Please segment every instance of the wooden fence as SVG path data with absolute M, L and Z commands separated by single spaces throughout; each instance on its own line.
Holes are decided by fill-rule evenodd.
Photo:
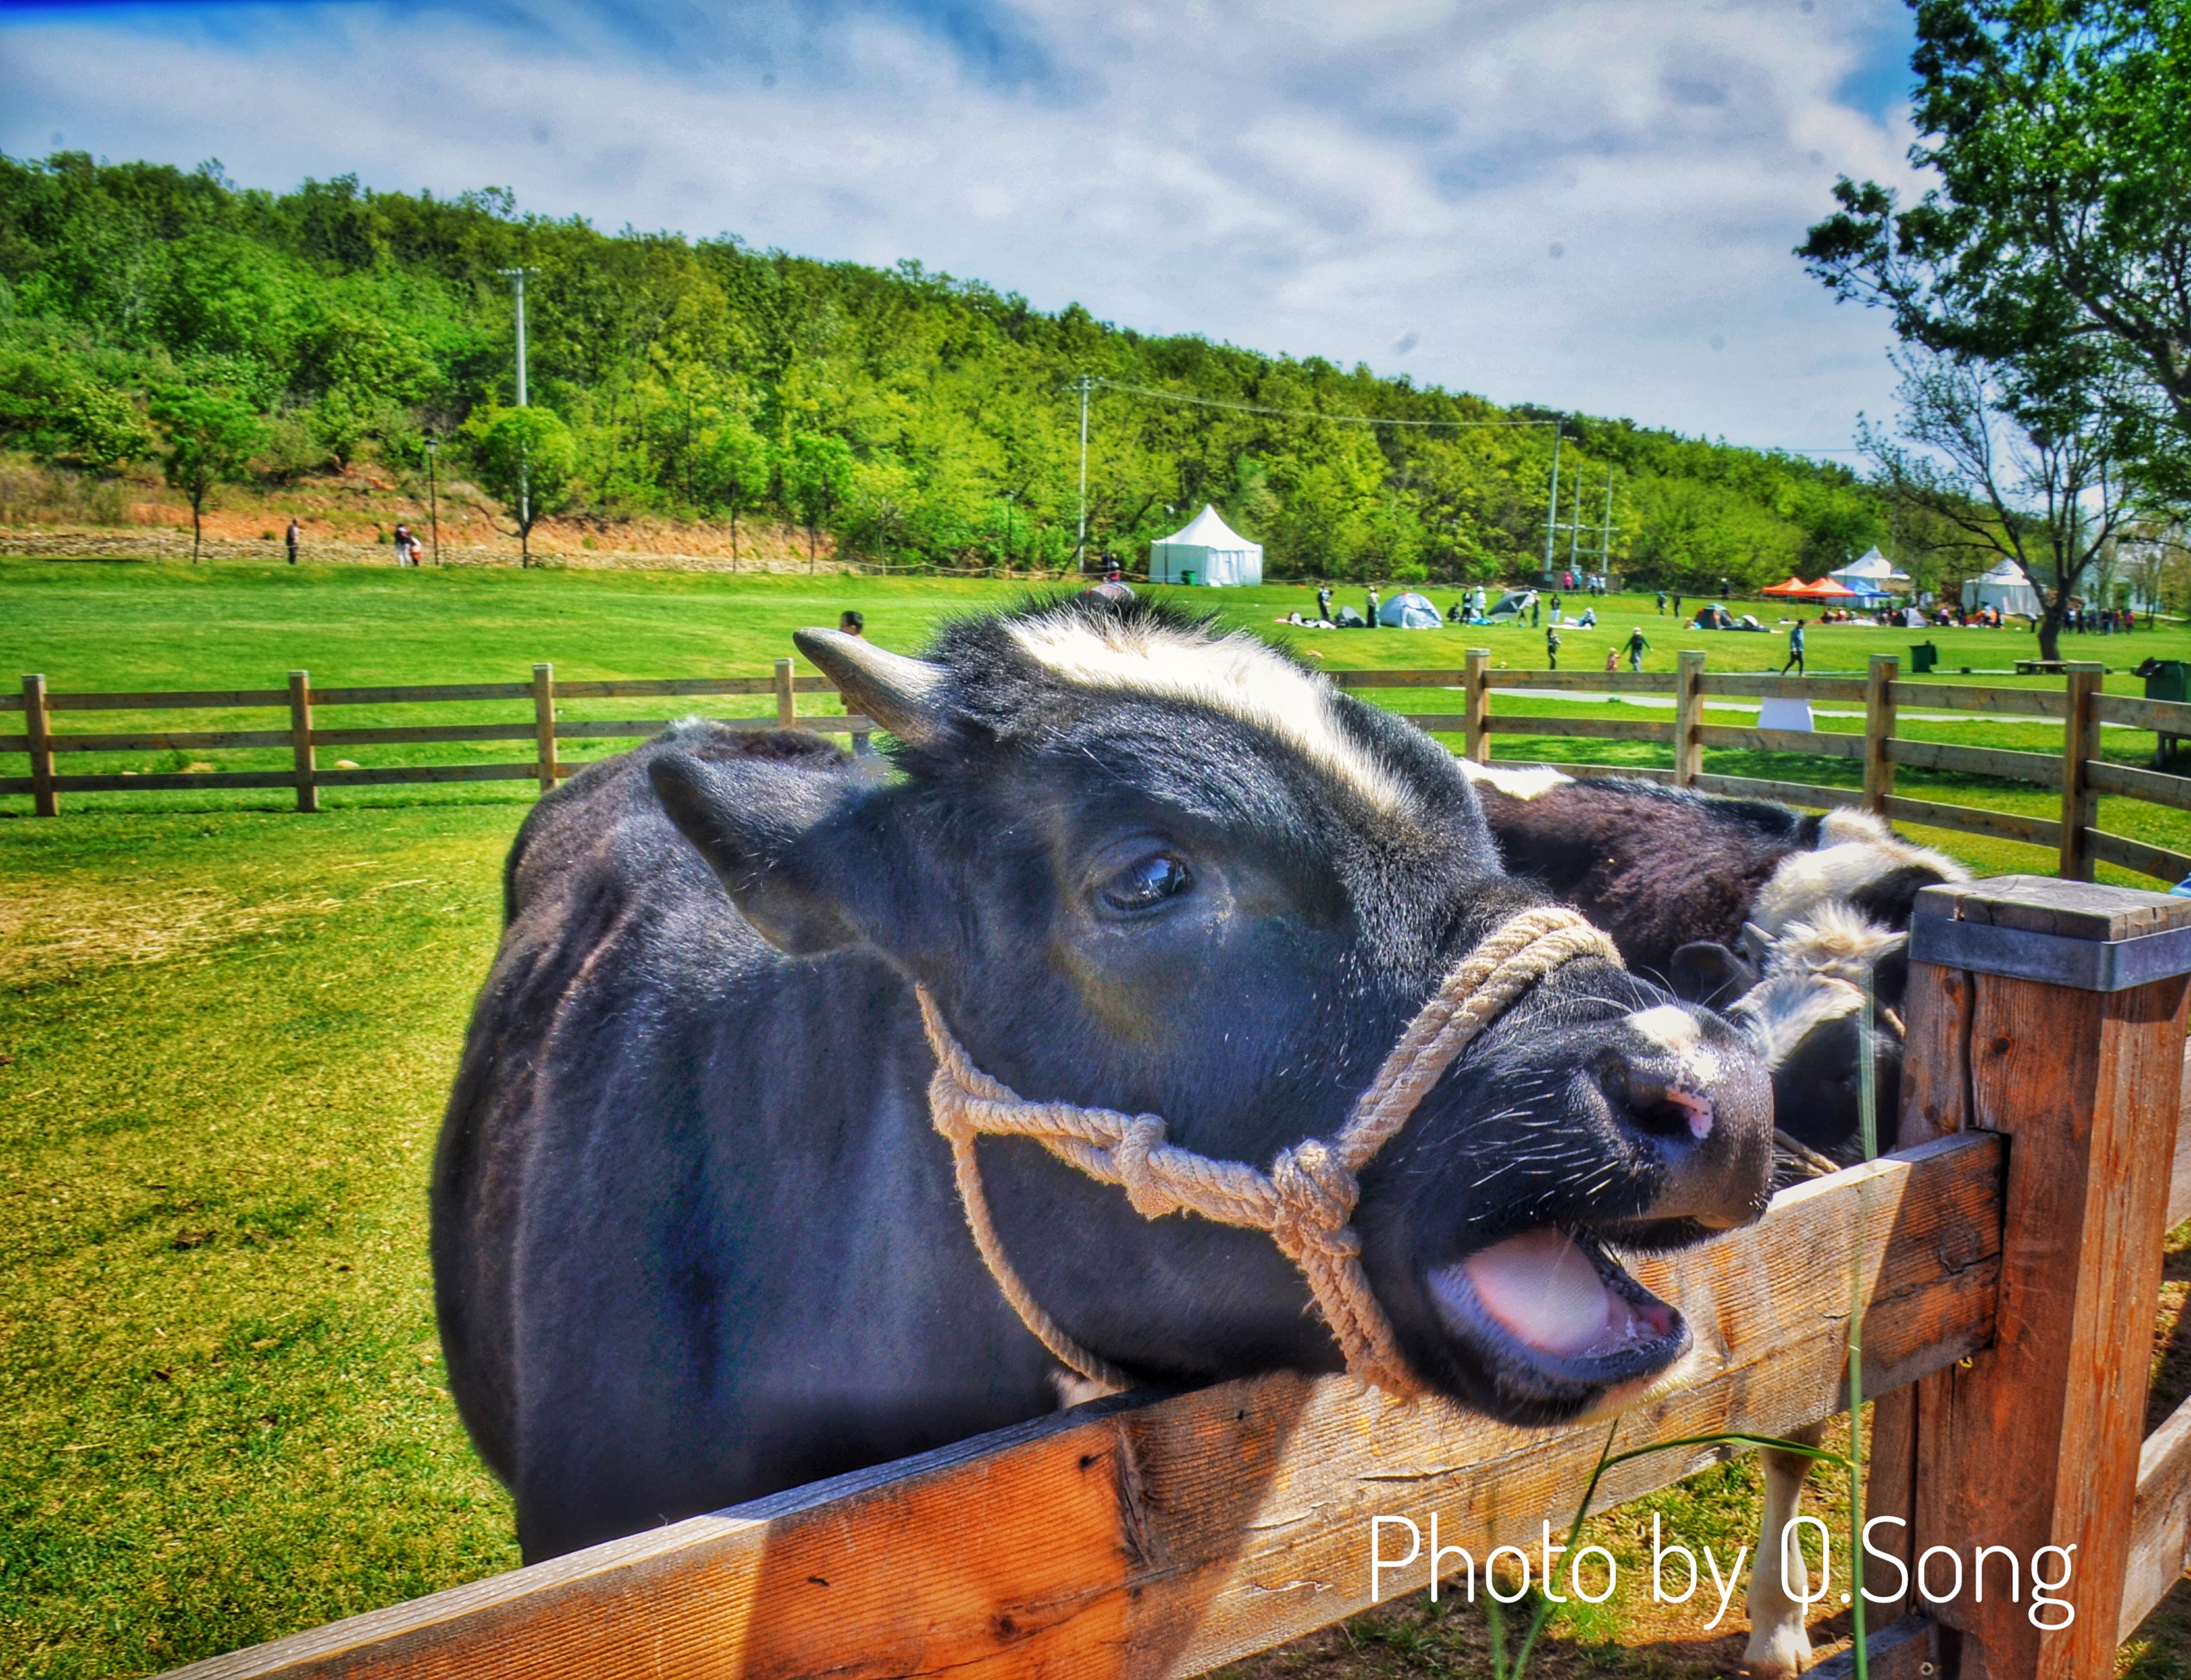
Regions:
M 1681 1255 L 1637 1259 L 1636 1274 L 1688 1314 L 1698 1351 L 1686 1385 L 1625 1414 L 1616 1448 L 1731 1431 L 1781 1433 L 1841 1410 L 1857 1257 L 1868 1391 L 1877 1399 L 1870 1507 L 1909 1524 L 1875 1537 L 1905 1559 L 1934 1549 L 2071 1547 L 2070 1625 L 2042 1631 L 1994 1574 L 1990 1596 L 1876 1607 L 1872 1673 L 2085 1680 L 2113 1672 L 2113 1651 L 2182 1575 L 2191 1552 L 2191 1404 L 2141 1439 L 2163 1234 L 2191 1212 L 2182 1100 L 2191 901 L 2033 877 L 1929 889 L 1914 922 L 1902 1150 L 1781 1195 L 1763 1222 Z M 891 1675 L 1155 1677 L 1198 1674 L 1427 1583 L 1428 1556 L 1372 1575 L 1374 1518 L 1405 1518 L 1483 1564 L 1494 1547 L 1534 1547 L 1572 1513 L 1608 1436 L 1603 1420 L 1537 1431 L 1495 1424 L 1437 1401 L 1395 1409 L 1346 1380 L 1276 1376 L 1178 1395 L 1129 1394 L 333 1624 L 181 1671 L 196 1680 L 289 1677 Z M 1712 1463 L 1720 1449 L 1676 1448 L 1617 1467 L 1599 1490 L 1601 1509 Z M 1381 1557 L 1405 1555 L 1393 1523 Z
M 0 735 L 0 752 L 27 755 L 29 775 L 0 778 L 0 793 L 31 794 L 37 815 L 55 816 L 60 794 L 131 791 L 293 788 L 299 812 L 316 812 L 320 787 L 533 780 L 544 792 L 573 771 L 558 754 L 561 741 L 647 738 L 670 726 L 669 718 L 574 720 L 556 716 L 559 703 L 578 700 L 773 695 L 773 715 L 716 719 L 731 728 L 795 727 L 850 735 L 862 746 L 874 727 L 864 717 L 800 714 L 795 701 L 799 694 L 834 693 L 834 685 L 820 678 L 794 676 L 792 659 L 783 658 L 770 677 L 556 682 L 552 664 L 535 664 L 531 683 L 312 688 L 308 671 L 291 671 L 286 690 L 49 693 L 42 675 L 25 676 L 20 695 L 0 695 L 0 711 L 24 713 L 23 732 Z M 56 770 L 56 757 L 72 753 L 191 750 L 287 748 L 292 768 L 280 770 L 70 775 Z M 286 712 L 282 727 L 247 730 L 56 733 L 54 714 L 74 711 L 225 711 L 257 708 Z M 320 748 L 505 741 L 531 742 L 533 756 L 521 762 L 328 769 L 316 763 Z M 400 727 L 324 728 L 316 718 L 322 708 L 481 701 L 530 702 L 528 721 Z
M 1340 670 L 1328 673 L 1343 688 L 1457 689 L 1461 712 L 1408 715 L 1426 730 L 1463 735 L 1465 756 L 1488 763 L 1499 734 L 1653 742 L 1672 748 L 1673 767 L 1577 766 L 1813 808 L 1859 805 L 1894 820 L 2055 849 L 2064 878 L 2089 879 L 2096 860 L 2171 883 L 2191 876 L 2191 855 L 2099 829 L 2096 800 L 2105 794 L 2191 811 L 2191 779 L 2108 762 L 2097 754 L 2102 724 L 2191 736 L 2191 705 L 2104 695 L 2097 672 L 2071 671 L 2060 691 L 1901 680 L 1896 658 L 1875 656 L 1865 677 L 1710 673 L 1703 652 L 1682 652 L 1676 673 L 1574 673 L 1492 669 L 1488 652 L 1472 650 L 1465 669 Z M 531 683 L 313 688 L 307 672 L 291 672 L 286 690 L 51 694 L 42 676 L 26 676 L 20 695 L 0 695 L 0 711 L 24 713 L 22 733 L 0 733 L 0 754 L 27 755 L 29 775 L 0 777 L 0 794 L 31 794 L 37 814 L 55 815 L 61 794 L 130 791 L 294 788 L 299 811 L 316 811 L 320 787 L 530 780 L 544 791 L 572 770 L 558 754 L 563 741 L 643 738 L 668 727 L 667 718 L 573 720 L 556 714 L 567 701 L 771 695 L 772 715 L 720 719 L 730 727 L 794 727 L 851 735 L 862 746 L 874 726 L 865 718 L 800 712 L 796 697 L 835 692 L 824 678 L 794 675 L 791 659 L 777 660 L 772 676 L 557 683 L 552 665 L 535 665 Z M 1895 729 L 1899 707 L 2011 716 L 2062 723 L 2064 746 L 2056 754 L 1907 740 Z M 2006 778 L 2060 792 L 2057 820 L 1904 796 L 1894 792 L 1897 766 Z M 286 747 L 293 757 L 287 769 L 70 775 L 55 767 L 69 753 Z M 257 707 L 284 712 L 280 727 L 247 730 L 56 733 L 54 714 L 74 711 L 179 711 Z M 1862 734 L 1774 730 L 1706 723 L 1704 704 L 1710 699 L 1795 699 L 1864 707 Z M 345 769 L 319 766 L 319 748 L 495 741 L 528 741 L 532 755 L 520 762 Z M 317 712 L 343 707 L 479 701 L 530 702 L 529 719 L 401 727 L 322 728 Z M 1800 753 L 1861 762 L 1861 789 L 1711 774 L 1702 768 L 1706 748 Z M 1515 689 L 1672 696 L 1667 721 L 1502 713 L 1494 708 L 1498 691 Z
M 1490 763 L 1492 739 L 1500 734 L 1652 742 L 1672 748 L 1673 767 L 1561 766 L 1659 780 L 1709 792 L 1817 808 L 1857 805 L 1895 820 L 2057 849 L 2063 878 L 2089 880 L 2096 860 L 2171 883 L 2191 876 L 2191 855 L 2098 829 L 2096 798 L 2104 793 L 2191 811 L 2191 779 L 2104 761 L 2097 756 L 2100 725 L 2111 723 L 2171 735 L 2191 733 L 2191 705 L 2104 695 L 2099 671 L 2071 670 L 2058 691 L 1900 679 L 1898 658 L 1874 655 L 1866 676 L 1780 677 L 1762 673 L 1710 673 L 1703 652 L 1681 652 L 1676 673 L 1578 673 L 1492 669 L 1488 651 L 1471 650 L 1465 670 L 1335 671 L 1330 676 L 1343 687 L 1460 688 L 1465 699 L 1462 713 L 1411 718 L 1431 731 L 1463 735 L 1465 757 Z M 1897 734 L 1897 710 L 1909 707 L 1948 712 L 2006 715 L 2062 722 L 2065 738 L 2060 753 L 2041 753 L 1909 740 Z M 2000 777 L 2060 791 L 2059 820 L 1900 796 L 1894 792 L 1897 766 Z M 1862 734 L 1769 729 L 1706 723 L 1704 706 L 1709 698 L 1781 699 L 1863 706 Z M 1666 721 L 1502 714 L 1494 709 L 1497 691 L 1514 689 L 1673 696 L 1672 716 Z M 1705 773 L 1705 748 L 1801 753 L 1861 763 L 1861 789 Z

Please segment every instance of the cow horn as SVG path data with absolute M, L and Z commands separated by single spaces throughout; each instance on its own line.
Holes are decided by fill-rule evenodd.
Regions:
M 940 666 L 886 650 L 859 637 L 826 628 L 805 628 L 794 632 L 793 639 L 800 652 L 836 684 L 849 712 L 865 716 L 910 746 L 940 746 L 954 734 L 947 697 L 948 673 Z

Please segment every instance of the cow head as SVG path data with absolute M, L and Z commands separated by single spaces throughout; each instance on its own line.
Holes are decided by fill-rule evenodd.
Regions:
M 1026 1096 L 1164 1115 L 1172 1140 L 1207 1156 L 1266 1164 L 1282 1146 L 1335 1132 L 1397 1036 L 1454 962 L 1504 917 L 1544 896 L 1505 876 L 1472 797 L 1449 754 L 1398 719 L 1351 700 L 1261 643 L 1148 604 L 1076 601 L 949 625 L 919 661 L 828 632 L 801 632 L 800 649 L 895 740 L 896 778 L 882 780 L 662 753 L 651 769 L 657 794 L 756 928 L 794 956 L 867 947 L 930 990 L 976 1064 Z M 1689 1345 L 1681 1315 L 1629 1278 L 1608 1249 L 1674 1247 L 1759 1215 L 1769 1192 L 1771 1114 L 1765 1073 L 1723 1022 L 1602 961 L 1574 961 L 1532 989 L 1464 1053 L 1363 1175 L 1356 1218 L 1367 1273 L 1417 1373 L 1440 1390 L 1505 1419 L 1546 1422 L 1620 1400 L 1663 1374 Z M 1022 1139 L 980 1146 L 1004 1244 L 1036 1297 L 1079 1342 L 1148 1382 L 1180 1382 L 1339 1364 L 1294 1271 L 1264 1236 L 1187 1217 L 1147 1223 L 1108 1190 Z M 868 1054 L 861 1021 L 845 1020 L 832 1054 Z
M 1772 1074 L 1778 1127 L 1830 1159 L 1850 1162 L 1859 1156 L 1859 1058 L 1865 987 L 1870 988 L 1879 1148 L 1893 1147 L 1904 1036 L 1900 1014 L 1908 983 L 1907 928 L 1916 894 L 1927 885 L 1969 878 L 1966 868 L 1946 855 L 1901 841 L 1875 815 L 1842 809 L 1820 820 L 1817 848 L 1792 853 L 1779 863 L 1756 900 L 1739 951 L 1702 940 L 1676 951 L 1669 979 L 1679 996 L 1728 1013 Z

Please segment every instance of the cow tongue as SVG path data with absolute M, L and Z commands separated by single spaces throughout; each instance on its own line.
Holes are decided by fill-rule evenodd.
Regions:
M 1523 1343 L 1542 1353 L 1562 1358 L 1612 1352 L 1647 1332 L 1631 1305 L 1608 1286 L 1591 1260 L 1569 1236 L 1556 1229 L 1539 1229 L 1507 1239 L 1468 1257 L 1460 1267 L 1482 1310 Z

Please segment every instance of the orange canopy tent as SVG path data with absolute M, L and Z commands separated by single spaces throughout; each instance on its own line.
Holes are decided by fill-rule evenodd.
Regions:
M 1801 593 L 1806 599 L 1846 601 L 1859 599 L 1858 593 L 1829 576 L 1804 588 Z
M 1812 593 L 1811 586 L 1804 584 L 1798 577 L 1791 574 L 1790 577 L 1784 583 L 1766 587 L 1760 592 L 1763 595 L 1778 597 L 1803 597 Z

